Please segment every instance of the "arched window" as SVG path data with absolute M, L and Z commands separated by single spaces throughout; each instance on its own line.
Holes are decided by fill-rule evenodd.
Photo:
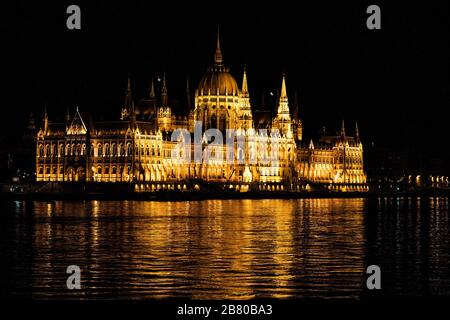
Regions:
M 95 154 L 95 148 L 94 144 L 91 144 L 90 153 L 91 156 L 94 156 Z
M 110 154 L 110 149 L 109 144 L 105 144 L 105 156 L 109 156 Z
M 161 154 L 161 149 L 159 145 L 158 144 L 157 152 L 157 156 L 160 156 Z
M 64 151 L 63 146 L 63 144 L 60 144 L 59 147 L 59 156 L 61 157 L 63 154 L 63 149 Z
M 85 155 L 86 153 L 86 144 L 82 144 L 81 151 L 81 155 Z
M 146 156 L 149 156 L 150 154 L 150 150 L 149 145 L 146 145 Z
M 131 156 L 132 154 L 132 148 L 130 143 L 127 143 L 127 156 Z
M 41 157 L 43 156 L 43 146 L 44 145 L 40 144 L 38 150 L 38 156 Z
M 52 156 L 56 156 L 57 155 L 56 150 L 56 146 L 54 143 L 51 148 L 52 151 L 51 152 Z
M 223 135 L 224 134 L 226 129 L 226 116 L 225 114 L 221 114 L 219 122 L 219 127 L 218 127 L 220 131 L 221 131 Z
M 238 148 L 238 155 L 237 159 L 238 161 L 242 161 L 244 158 L 243 152 L 242 148 Z
M 139 154 L 139 147 L 136 143 L 135 148 L 135 155 L 138 156 Z
M 45 148 L 45 156 L 50 157 L 51 153 L 50 155 L 50 146 L 48 143 Z
M 102 174 L 102 168 L 100 165 L 97 169 L 97 173 L 100 174 Z
M 119 146 L 118 151 L 118 155 L 120 156 L 124 155 L 123 144 L 124 143 L 120 143 Z
M 100 156 L 98 157 L 103 156 L 103 148 L 101 143 L 100 142 L 97 146 L 97 155 Z
M 213 114 L 210 119 L 210 122 L 209 127 L 212 128 L 217 128 L 217 119 L 216 115 Z
M 81 155 L 81 145 L 79 144 L 77 144 L 76 149 L 75 155 Z
M 112 145 L 112 155 L 115 156 L 117 155 L 117 146 L 114 142 Z

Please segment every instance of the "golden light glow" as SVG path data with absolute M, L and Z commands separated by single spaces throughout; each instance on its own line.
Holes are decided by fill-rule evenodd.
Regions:
M 246 71 L 244 71 L 241 89 L 223 62 L 221 50 L 217 48 L 214 66 L 208 70 L 195 93 L 195 107 L 183 116 L 176 116 L 168 103 L 166 81 L 164 75 L 160 106 L 153 105 L 154 117 L 147 120 L 137 120 L 129 81 L 121 120 L 108 122 L 97 122 L 88 130 L 78 109 L 72 118 L 67 117 L 65 125 L 50 123 L 47 116 L 37 136 L 36 151 L 36 181 L 119 183 L 134 183 L 135 192 L 149 192 L 161 190 L 202 190 L 201 183 L 187 183 L 193 180 L 201 180 L 207 183 L 215 183 L 237 191 L 306 191 L 318 188 L 333 191 L 368 191 L 367 180 L 363 165 L 363 148 L 356 125 L 355 137 L 346 135 L 343 122 L 340 135 L 322 137 L 318 143 L 309 142 L 305 144 L 302 140 L 302 122 L 298 117 L 298 109 L 291 115 L 284 75 L 281 82 L 281 89 L 276 116 L 265 124 L 266 134 L 258 132 L 250 101 Z M 202 123 L 202 130 L 217 128 L 225 135 L 226 130 L 235 130 L 243 139 L 244 149 L 225 144 L 213 147 L 214 160 L 184 162 L 173 155 L 195 154 L 196 146 L 193 142 L 181 150 L 176 149 L 177 143 L 170 140 L 173 130 L 182 129 L 193 135 L 195 131 L 194 123 Z M 233 154 L 233 161 L 225 161 L 225 155 Z M 264 161 L 268 154 L 273 156 L 270 161 Z M 154 87 L 149 101 L 154 101 Z M 208 147 L 202 143 L 202 152 Z

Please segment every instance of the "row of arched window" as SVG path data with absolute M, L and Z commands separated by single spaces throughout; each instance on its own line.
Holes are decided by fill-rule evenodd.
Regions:
M 54 156 L 59 157 L 64 155 L 69 156 L 82 156 L 86 154 L 86 144 L 82 144 L 78 143 L 79 144 L 66 144 L 64 148 L 64 144 L 59 144 L 58 149 L 56 144 L 47 144 L 44 146 L 43 144 L 39 144 L 37 152 L 37 157 L 50 157 Z
M 91 147 L 91 156 L 127 156 L 132 155 L 132 150 L 131 143 L 126 143 L 126 149 L 123 143 L 118 144 L 114 143 L 111 144 L 107 143 L 103 145 L 102 143 L 98 143 L 96 147 L 93 144 Z
M 57 144 L 38 144 L 37 157 L 59 157 L 64 155 L 67 156 L 81 156 L 86 155 L 86 144 L 76 143 L 63 145 L 65 144 L 59 144 L 58 151 L 56 150 Z M 91 144 L 90 156 L 131 156 L 133 153 L 131 143 L 127 143 L 126 146 L 122 143 L 118 144 L 114 143 L 98 143 L 97 145 Z M 135 156 L 161 156 L 161 147 L 158 145 L 155 149 L 155 146 L 143 145 L 139 149 L 138 145 L 135 145 Z

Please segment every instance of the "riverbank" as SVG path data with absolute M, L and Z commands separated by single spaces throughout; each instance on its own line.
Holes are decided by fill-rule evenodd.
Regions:
M 407 192 L 339 192 L 317 191 L 302 192 L 274 191 L 270 192 L 264 191 L 235 192 L 215 191 L 204 192 L 198 191 L 190 191 L 186 192 L 174 191 L 138 192 L 36 192 L 32 193 L 26 192 L 4 192 L 0 193 L 0 200 L 14 200 L 18 201 L 25 200 L 40 200 L 44 201 L 57 200 L 129 200 L 152 201 L 189 201 L 213 199 L 290 199 L 313 198 L 361 198 L 384 197 L 418 197 L 441 196 L 449 197 L 450 190 L 435 190 L 427 189 Z

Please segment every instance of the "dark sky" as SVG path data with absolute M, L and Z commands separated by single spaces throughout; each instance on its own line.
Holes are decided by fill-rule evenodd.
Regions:
M 77 105 L 99 117 L 117 119 L 123 100 L 127 75 L 131 73 L 135 100 L 146 94 L 152 74 L 166 72 L 170 97 L 182 99 L 188 74 L 194 90 L 207 67 L 212 64 L 217 26 L 220 25 L 224 61 L 240 85 L 243 67 L 247 66 L 252 106 L 259 106 L 261 93 L 280 87 L 281 75 L 285 71 L 291 102 L 295 90 L 299 92 L 300 112 L 307 136 L 311 136 L 323 126 L 337 130 L 343 117 L 352 130 L 357 119 L 364 142 L 375 141 L 378 145 L 410 147 L 419 151 L 446 148 L 448 137 L 447 129 L 449 121 L 446 113 L 450 100 L 449 3 L 409 2 L 400 3 L 331 1 L 290 2 L 278 1 L 265 2 L 247 1 L 146 1 L 106 1 L 78 1 L 51 3 L 20 1 L 2 7 L 0 26 L 2 42 L 2 105 L 3 125 L 0 132 L 3 139 L 10 133 L 16 136 L 26 123 L 28 112 L 41 113 L 45 102 L 51 118 L 62 118 L 67 107 L 73 108 Z M 82 11 L 82 31 L 66 30 L 66 9 L 69 4 L 79 4 Z M 382 29 L 373 31 L 366 29 L 366 9 L 369 4 L 379 4 L 382 14 Z

